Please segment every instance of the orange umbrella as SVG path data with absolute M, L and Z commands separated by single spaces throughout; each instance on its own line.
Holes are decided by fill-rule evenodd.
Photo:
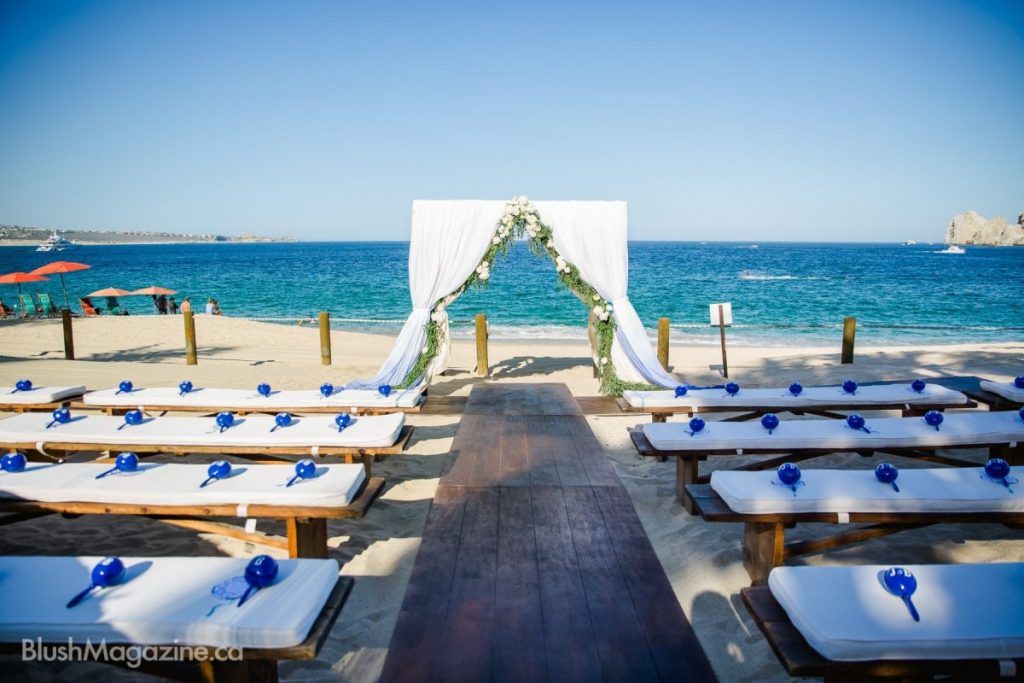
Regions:
M 107 288 L 98 290 L 87 295 L 89 297 L 128 296 L 132 294 L 130 291 L 117 288 Z
M 63 276 L 66 273 L 73 272 L 92 268 L 90 265 L 80 263 L 64 261 L 55 261 L 40 267 L 32 271 L 32 274 L 41 275 L 59 274 L 67 308 L 71 308 Z
M 21 283 L 47 281 L 48 278 L 32 273 L 14 272 L 0 276 L 0 284 L 18 284 L 19 299 L 21 294 Z M 24 306 L 21 314 L 25 315 Z
M 131 295 L 172 295 L 177 294 L 177 290 L 171 290 L 166 288 L 155 286 L 151 286 L 130 292 Z

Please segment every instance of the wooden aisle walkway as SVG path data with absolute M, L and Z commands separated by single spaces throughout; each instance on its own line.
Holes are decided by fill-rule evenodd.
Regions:
M 482 384 L 473 388 L 454 441 L 452 459 L 435 496 L 384 667 L 382 681 L 714 681 L 714 674 L 677 600 L 626 493 L 567 387 L 561 384 Z

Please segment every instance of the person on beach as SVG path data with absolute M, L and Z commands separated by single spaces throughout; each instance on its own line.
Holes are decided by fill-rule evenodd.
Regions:
M 190 301 L 190 297 L 186 296 L 181 303 L 180 310 L 182 314 L 192 311 L 192 307 Z
M 160 309 L 158 296 L 154 294 L 153 296 L 152 294 L 152 299 L 155 313 L 159 314 L 161 312 Z
M 167 303 L 168 307 L 169 314 L 177 314 L 179 310 L 178 304 L 173 296 L 170 296 Z
M 205 315 L 213 315 L 214 311 L 214 302 L 213 298 L 209 298 L 205 306 Z
M 220 308 L 219 301 L 215 299 L 212 299 L 213 309 L 213 314 L 218 316 L 223 315 Z
M 168 311 L 168 303 L 166 295 L 160 294 L 157 300 L 157 305 L 158 313 L 162 315 L 166 315 Z

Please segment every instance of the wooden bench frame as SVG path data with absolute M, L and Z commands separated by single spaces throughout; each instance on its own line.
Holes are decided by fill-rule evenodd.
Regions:
M 286 412 L 297 415 L 310 414 L 334 414 L 345 412 L 358 416 L 368 416 L 398 413 L 413 414 L 420 413 L 425 402 L 425 398 L 412 407 L 380 407 L 334 406 L 297 407 L 279 406 L 256 407 L 250 406 L 242 407 L 220 406 L 185 406 L 142 403 L 138 405 L 110 405 L 85 403 L 80 395 L 70 404 L 70 408 L 77 410 L 95 410 L 111 416 L 123 414 L 134 409 L 140 409 L 147 415 L 163 416 L 169 413 L 179 412 L 184 413 L 197 413 L 203 415 L 215 415 L 220 412 L 229 411 L 240 416 L 252 414 L 275 414 L 281 412 Z
M 287 463 L 289 457 L 325 457 L 330 456 L 344 457 L 346 463 L 352 464 L 358 457 L 366 469 L 367 478 L 372 474 L 372 464 L 376 456 L 400 454 L 406 448 L 414 431 L 414 426 L 404 425 L 394 445 L 383 447 L 358 447 L 332 446 L 318 447 L 314 456 L 311 447 L 288 446 L 233 446 L 229 444 L 214 446 L 163 445 L 120 443 L 95 443 L 68 441 L 23 442 L 11 441 L 0 443 L 0 448 L 37 452 L 53 461 L 63 459 L 49 455 L 48 451 L 71 452 L 82 451 L 108 453 L 112 451 L 132 451 L 139 455 L 168 454 L 182 456 L 201 454 L 230 455 L 248 457 L 256 462 Z M 105 457 L 98 461 L 102 462 L 109 458 Z M 270 459 L 260 461 L 260 457 Z
M 354 581 L 351 577 L 339 577 L 323 608 L 313 624 L 305 640 L 297 645 L 283 648 L 244 648 L 242 661 L 151 663 L 144 662 L 140 668 L 132 670 L 184 681 L 203 681 L 207 683 L 272 683 L 278 681 L 278 662 L 289 660 L 312 660 L 316 658 L 344 606 L 351 591 Z M 0 652 L 7 654 L 21 654 L 21 643 L 5 643 L 0 646 Z M 137 645 L 129 642 L 116 643 L 108 642 L 108 647 Z M 182 647 L 180 644 L 153 647 Z M 109 662 L 116 666 L 125 666 L 121 663 Z M 211 646 L 204 646 L 211 650 L 218 649 Z
M 823 677 L 826 683 L 843 683 L 875 679 L 930 680 L 937 675 L 958 675 L 960 680 L 1008 680 L 1000 677 L 1000 661 L 991 659 L 985 660 L 881 660 L 861 662 L 838 662 L 826 659 L 813 648 L 794 625 L 766 585 L 740 589 L 740 593 L 747 608 L 780 662 L 790 675 L 800 677 Z M 1018 672 L 1024 671 L 1024 659 L 1013 660 Z
M 27 412 L 45 412 L 54 410 L 58 408 L 72 406 L 73 402 L 81 398 L 82 394 L 75 394 L 53 402 L 28 404 L 6 403 L 0 400 L 0 412 L 26 413 Z
M 796 462 L 835 453 L 856 453 L 866 458 L 881 453 L 952 466 L 978 466 L 977 462 L 941 455 L 935 451 L 946 449 L 988 448 L 993 457 L 1003 457 L 1012 465 L 1024 463 L 1024 442 L 1012 448 L 1010 442 L 976 443 L 953 446 L 902 448 L 879 447 L 864 449 L 845 447 L 833 447 L 809 449 L 750 448 L 734 449 L 721 449 L 676 451 L 655 449 L 643 432 L 641 425 L 628 429 L 632 443 L 638 454 L 643 457 L 676 458 L 676 496 L 688 513 L 695 514 L 695 507 L 686 490 L 687 485 L 709 482 L 710 476 L 698 474 L 699 463 L 711 456 L 758 455 L 774 455 L 774 457 L 733 468 L 737 471 L 755 471 L 773 468 L 785 462 Z
M 289 506 L 258 504 L 243 506 L 231 504 L 207 505 L 150 505 L 85 502 L 44 502 L 19 499 L 6 500 L 0 499 L 0 513 L 10 513 L 0 519 L 1 526 L 56 513 L 72 517 L 83 515 L 122 515 L 141 516 L 201 532 L 214 533 L 258 544 L 287 550 L 290 558 L 315 558 L 326 559 L 328 555 L 326 523 L 328 519 L 361 518 L 384 489 L 384 478 L 374 477 L 366 480 L 355 498 L 346 507 L 304 506 Z M 203 519 L 209 517 L 238 517 L 239 509 L 244 508 L 246 519 L 268 518 L 285 520 L 288 538 L 258 532 L 250 533 L 235 525 Z
M 849 512 L 841 522 L 838 514 L 833 512 L 766 513 L 737 513 L 707 484 L 691 484 L 686 487 L 690 499 L 703 519 L 710 522 L 736 522 L 744 524 L 743 551 L 743 563 L 754 585 L 764 585 L 772 568 L 783 565 L 786 559 L 797 556 L 816 553 L 922 526 L 941 523 L 979 523 L 1024 524 L 1024 512 L 922 512 L 918 513 L 898 512 Z M 785 543 L 785 530 L 799 523 L 865 524 L 869 526 L 806 541 Z

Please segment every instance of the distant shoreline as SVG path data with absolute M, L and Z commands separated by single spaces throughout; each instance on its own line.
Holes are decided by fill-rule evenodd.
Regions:
M 157 240 L 135 241 L 100 241 L 74 240 L 75 246 L 128 246 L 161 245 L 202 244 L 231 245 L 236 244 L 262 244 L 283 243 L 294 244 L 300 240 L 288 239 L 263 239 L 241 240 Z M 0 247 L 38 247 L 41 241 L 35 240 L 0 240 Z

